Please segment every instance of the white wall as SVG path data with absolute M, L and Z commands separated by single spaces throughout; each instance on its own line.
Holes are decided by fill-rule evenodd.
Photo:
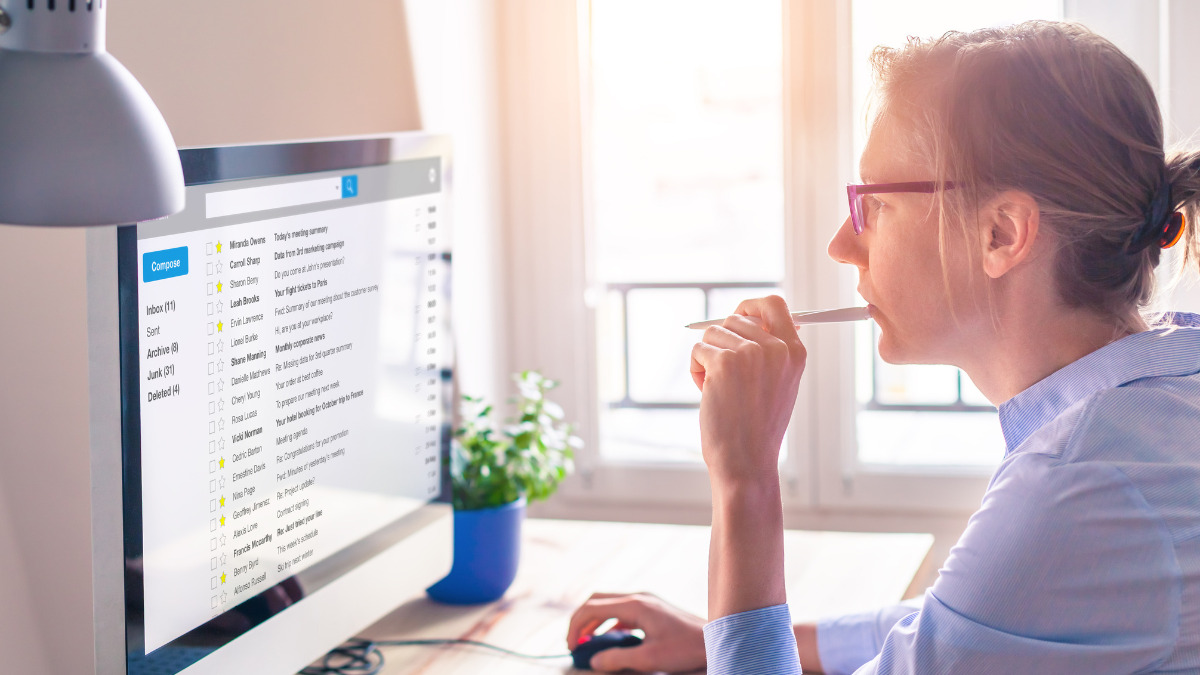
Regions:
M 92 655 L 89 442 L 87 371 L 86 250 L 81 232 L 0 227 L 0 368 L 0 503 L 0 517 L 8 520 L 0 524 L 0 575 L 15 604 L 2 604 L 4 620 L 24 623 L 20 630 L 0 632 L 0 654 L 14 654 L 18 662 L 45 664 L 37 672 L 88 673 Z
M 420 129 L 402 0 L 339 0 L 333 3 L 314 0 L 213 0 L 185 2 L 154 0 L 110 0 L 108 24 L 109 51 L 126 65 L 158 103 L 180 147 L 257 142 Z
M 28 587 L 21 583 L 6 583 L 0 586 L 0 607 L 5 608 L 0 614 L 0 635 L 5 636 L 5 643 L 29 645 L 26 649 L 17 650 L 13 655 L 14 659 L 5 665 L 14 672 L 33 673 L 48 671 L 47 656 L 39 633 L 32 619 L 32 605 Z M 25 578 L 25 568 L 19 550 L 12 546 L 0 546 L 0 570 L 5 570 L 5 575 L 19 580 Z M 0 542 L 16 542 L 16 535 L 11 529 L 5 500 L 0 499 Z

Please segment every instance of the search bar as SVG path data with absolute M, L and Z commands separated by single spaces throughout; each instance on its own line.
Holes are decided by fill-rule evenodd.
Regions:
M 282 184 L 206 193 L 206 219 L 338 200 L 358 196 L 357 174 Z

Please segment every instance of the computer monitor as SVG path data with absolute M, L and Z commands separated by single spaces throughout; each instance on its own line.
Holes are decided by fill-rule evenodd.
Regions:
M 117 231 L 124 516 L 126 673 L 293 673 L 443 575 L 450 566 L 450 518 L 440 498 L 449 439 L 451 362 L 450 319 L 449 142 L 423 133 L 391 136 L 182 150 L 188 206 L 176 216 L 121 228 Z

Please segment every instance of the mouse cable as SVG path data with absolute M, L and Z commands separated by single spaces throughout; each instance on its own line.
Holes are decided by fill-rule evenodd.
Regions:
M 378 648 L 382 646 L 424 646 L 463 645 L 489 649 L 508 656 L 532 660 L 557 659 L 570 658 L 572 654 L 532 655 L 523 653 L 479 641 L 462 639 L 371 640 L 363 638 L 355 638 L 326 654 L 320 666 L 308 666 L 297 675 L 376 675 L 381 671 L 384 664 L 384 656 Z

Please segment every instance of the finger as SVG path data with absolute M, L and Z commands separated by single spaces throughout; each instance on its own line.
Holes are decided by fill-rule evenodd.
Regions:
M 588 628 L 586 624 L 591 622 L 589 610 L 594 601 L 609 599 L 620 596 L 620 594 L 598 592 L 593 594 L 572 614 L 566 638 L 568 649 L 574 649 L 578 642 L 578 637 L 586 632 L 591 633 L 600 622 Z
M 790 343 L 798 340 L 798 334 L 791 317 L 786 303 L 778 294 L 766 297 L 746 300 L 739 304 L 735 314 L 759 317 L 772 334 L 784 339 Z
M 573 650 L 583 641 L 594 635 L 597 629 L 610 619 L 606 618 L 604 619 L 589 620 L 579 627 L 578 633 L 569 636 L 568 643 L 568 648 Z
M 703 386 L 706 380 L 708 371 L 720 352 L 726 351 L 703 342 L 699 342 L 693 346 L 689 370 L 696 385 L 703 393 Z
M 744 335 L 725 325 L 707 327 L 701 337 L 702 342 L 724 349 L 736 349 L 744 344 L 749 339 L 755 339 L 749 335 Z M 742 316 L 726 318 L 725 323 L 745 324 L 740 327 L 750 333 L 754 332 L 747 326 L 753 324 L 755 320 Z M 752 330 L 757 330 L 758 334 L 767 337 L 771 337 L 768 333 L 755 325 Z
M 764 327 L 760 318 L 736 314 L 726 318 L 720 328 L 729 333 L 739 340 L 738 345 L 748 340 L 761 343 L 778 340 L 779 337 L 770 332 Z M 712 328 L 706 330 L 706 338 L 708 334 L 707 330 Z
M 573 650 L 579 643 L 581 637 L 592 634 L 607 618 L 597 618 L 596 608 L 589 603 L 582 606 L 572 615 L 567 632 L 567 648 Z
M 649 662 L 652 655 L 649 651 L 653 648 L 644 643 L 635 647 L 607 649 L 597 653 L 591 657 L 590 664 L 592 670 L 613 672 L 611 671 L 633 670 L 644 671 L 649 669 L 645 667 Z
M 580 638 L 586 635 L 590 635 L 603 623 L 611 618 L 621 619 L 613 614 L 610 608 L 614 602 L 629 599 L 629 594 L 594 594 L 590 599 L 577 609 L 571 618 L 568 629 L 567 640 L 568 649 L 573 649 L 578 645 Z
M 568 632 L 568 646 L 572 649 L 577 646 L 580 638 L 591 633 L 601 624 L 611 618 L 635 627 L 640 627 L 647 608 L 644 602 L 634 597 L 623 596 L 615 598 L 590 601 L 578 609 L 572 617 Z

